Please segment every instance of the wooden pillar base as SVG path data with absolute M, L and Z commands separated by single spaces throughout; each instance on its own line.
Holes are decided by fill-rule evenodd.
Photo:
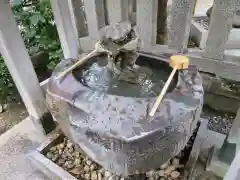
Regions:
M 236 143 L 229 143 L 227 140 L 228 136 L 227 136 L 223 144 L 223 145 L 220 150 L 218 158 L 220 159 L 218 160 L 228 163 L 230 165 L 232 162 L 236 154 L 236 150 L 237 146 Z
M 47 134 L 51 132 L 56 128 L 56 124 L 50 112 L 45 112 L 47 113 L 44 113 L 42 117 L 41 116 L 40 121 L 45 132 Z
M 212 147 L 211 151 L 210 149 L 209 157 L 206 168 L 207 171 L 211 171 L 212 172 L 216 175 L 223 178 L 227 172 L 230 166 L 231 165 L 225 162 L 220 160 L 219 157 L 220 149 L 216 147 Z

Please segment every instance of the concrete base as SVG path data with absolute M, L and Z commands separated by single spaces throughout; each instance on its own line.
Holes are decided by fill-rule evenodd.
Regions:
M 37 168 L 42 172 L 49 178 L 53 179 L 66 180 L 64 179 L 76 180 L 76 178 L 71 175 L 60 167 L 45 157 L 42 153 L 47 149 L 53 145 L 53 144 L 58 142 L 59 138 L 59 132 L 55 132 L 48 136 L 48 137 L 36 150 L 27 155 L 28 157 L 36 168 Z M 207 150 L 214 145 L 218 148 L 215 149 L 220 149 L 225 139 L 225 135 L 206 129 L 207 124 L 208 120 L 203 120 L 200 126 L 198 133 L 194 142 L 192 150 L 190 154 L 191 157 L 186 167 L 188 167 L 190 175 L 191 180 L 194 180 L 195 175 L 193 173 L 199 155 L 203 150 Z M 208 158 L 208 163 L 207 170 L 215 173 L 219 176 L 223 176 L 227 171 L 228 167 L 224 164 L 222 165 L 217 158 L 218 152 L 211 151 L 210 157 L 208 153 L 207 156 L 212 158 Z M 217 172 L 220 168 L 221 173 Z
M 78 180 L 62 168 L 47 158 L 43 155 L 47 150 L 48 149 L 53 146 L 60 142 L 63 138 L 63 135 L 57 131 L 56 131 L 49 135 L 47 140 L 40 145 L 35 151 L 28 154 L 28 158 L 36 168 L 37 168 L 42 172 L 48 177 L 51 179 L 56 180 L 54 179 L 63 180 Z
M 207 164 L 206 170 L 212 172 L 218 176 L 223 178 L 227 172 L 229 168 L 229 164 L 226 163 L 219 160 L 218 156 L 220 151 L 220 149 L 215 147 L 212 147 L 211 151 L 210 149 L 209 158 Z
M 58 133 L 60 132 L 56 132 L 52 134 L 51 134 L 46 141 L 39 146 L 36 151 L 32 152 L 27 156 L 36 167 L 50 178 L 53 179 L 66 180 L 64 179 L 73 180 L 78 180 L 70 174 L 59 166 L 54 163 L 44 156 L 43 154 L 46 153 L 49 148 L 59 143 L 63 135 Z M 189 174 L 192 179 L 191 175 L 195 167 L 199 154 L 200 151 L 204 141 L 207 139 L 208 133 L 207 127 L 208 121 L 204 119 L 201 119 L 201 123 L 193 145 L 192 149 L 190 153 L 190 157 L 187 163 L 185 168 L 189 170 L 190 174 Z
M 49 178 L 47 177 L 36 168 L 31 165 L 30 161 L 26 158 L 26 154 L 36 149 L 46 138 L 36 129 L 34 124 L 30 117 L 28 117 L 0 136 L 0 180 L 49 180 Z

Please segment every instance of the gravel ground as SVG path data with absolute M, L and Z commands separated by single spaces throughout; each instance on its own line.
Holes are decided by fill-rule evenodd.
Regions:
M 23 103 L 19 103 L 13 102 L 8 104 L 7 104 L 2 113 L 0 113 L 0 135 L 12 127 L 17 124 L 22 120 L 26 118 L 28 116 L 28 112 L 27 112 L 25 107 Z
M 52 147 L 49 147 L 44 155 L 49 159 L 58 165 L 78 179 L 85 180 L 185 180 L 188 178 L 184 178 L 188 175 L 189 171 L 184 168 L 185 164 L 186 164 L 195 139 L 200 124 L 197 124 L 197 126 L 193 133 L 193 134 L 187 143 L 185 147 L 178 155 L 167 162 L 161 166 L 157 169 L 151 170 L 145 173 L 141 173 L 136 171 L 136 173 L 127 177 L 122 177 L 112 173 L 102 168 L 102 167 L 91 160 L 86 156 L 75 150 L 75 146 L 72 142 L 65 137 L 62 142 Z
M 85 180 L 178 180 L 182 179 L 180 173 L 182 169 L 183 171 L 184 166 L 181 162 L 181 160 L 184 156 L 183 151 L 177 156 L 167 162 L 157 169 L 149 171 L 145 173 L 141 173 L 137 172 L 133 175 L 126 177 L 122 177 L 105 170 L 100 166 L 79 152 L 75 151 L 75 147 L 73 143 L 65 137 L 63 142 L 52 147 L 48 151 L 45 155 L 46 157 L 67 171 L 78 179 Z
M 235 116 L 235 115 L 227 113 L 219 112 L 207 107 L 202 109 L 204 110 L 203 111 L 201 115 L 202 118 L 205 118 L 209 120 L 208 128 L 213 131 L 221 133 L 226 135 L 227 134 L 228 134 L 231 128 L 233 120 L 234 120 Z

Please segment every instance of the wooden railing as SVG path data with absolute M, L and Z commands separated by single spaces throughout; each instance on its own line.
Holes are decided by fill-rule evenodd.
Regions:
M 74 21 L 78 23 L 78 27 L 75 27 L 75 32 L 83 29 L 87 35 L 78 34 L 80 46 L 82 51 L 87 51 L 93 48 L 94 44 L 99 38 L 99 29 L 104 26 L 128 19 L 137 27 L 138 34 L 144 43 L 144 47 L 140 51 L 146 53 L 165 59 L 171 54 L 184 53 L 190 57 L 192 64 L 196 65 L 203 71 L 216 74 L 218 76 L 235 80 L 240 80 L 240 73 L 238 70 L 240 67 L 240 62 L 239 58 L 240 54 L 240 48 L 239 51 L 239 56 L 235 55 L 224 54 L 229 34 L 232 28 L 232 22 L 234 18 L 234 8 L 239 7 L 239 3 L 238 0 L 218 0 L 214 2 L 207 40 L 205 48 L 202 50 L 196 48 L 192 49 L 187 48 L 190 31 L 192 16 L 195 0 L 172 0 L 170 15 L 170 22 L 168 32 L 168 45 L 160 45 L 156 43 L 157 31 L 157 22 L 158 0 L 82 0 L 71 0 L 71 2 L 80 2 L 82 9 L 81 16 L 79 15 L 80 7 L 75 6 L 73 16 Z M 82 22 L 81 26 L 78 22 Z M 78 13 L 76 15 L 76 8 Z

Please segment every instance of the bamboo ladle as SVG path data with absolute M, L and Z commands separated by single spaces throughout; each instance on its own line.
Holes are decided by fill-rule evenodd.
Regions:
M 189 61 L 188 57 L 179 55 L 175 55 L 170 57 L 170 62 L 169 64 L 173 69 L 161 92 L 158 97 L 153 106 L 149 114 L 150 116 L 154 116 L 157 109 L 163 98 L 174 76 L 174 75 L 178 69 L 187 69 L 189 65 Z
M 69 73 L 77 67 L 83 64 L 84 63 L 90 58 L 100 53 L 105 52 L 109 52 L 105 49 L 104 49 L 100 42 L 100 41 L 95 44 L 95 49 L 90 52 L 90 53 L 85 56 L 81 58 L 74 64 L 70 67 L 64 71 L 60 73 L 57 77 L 57 79 L 58 79 L 64 76 Z

